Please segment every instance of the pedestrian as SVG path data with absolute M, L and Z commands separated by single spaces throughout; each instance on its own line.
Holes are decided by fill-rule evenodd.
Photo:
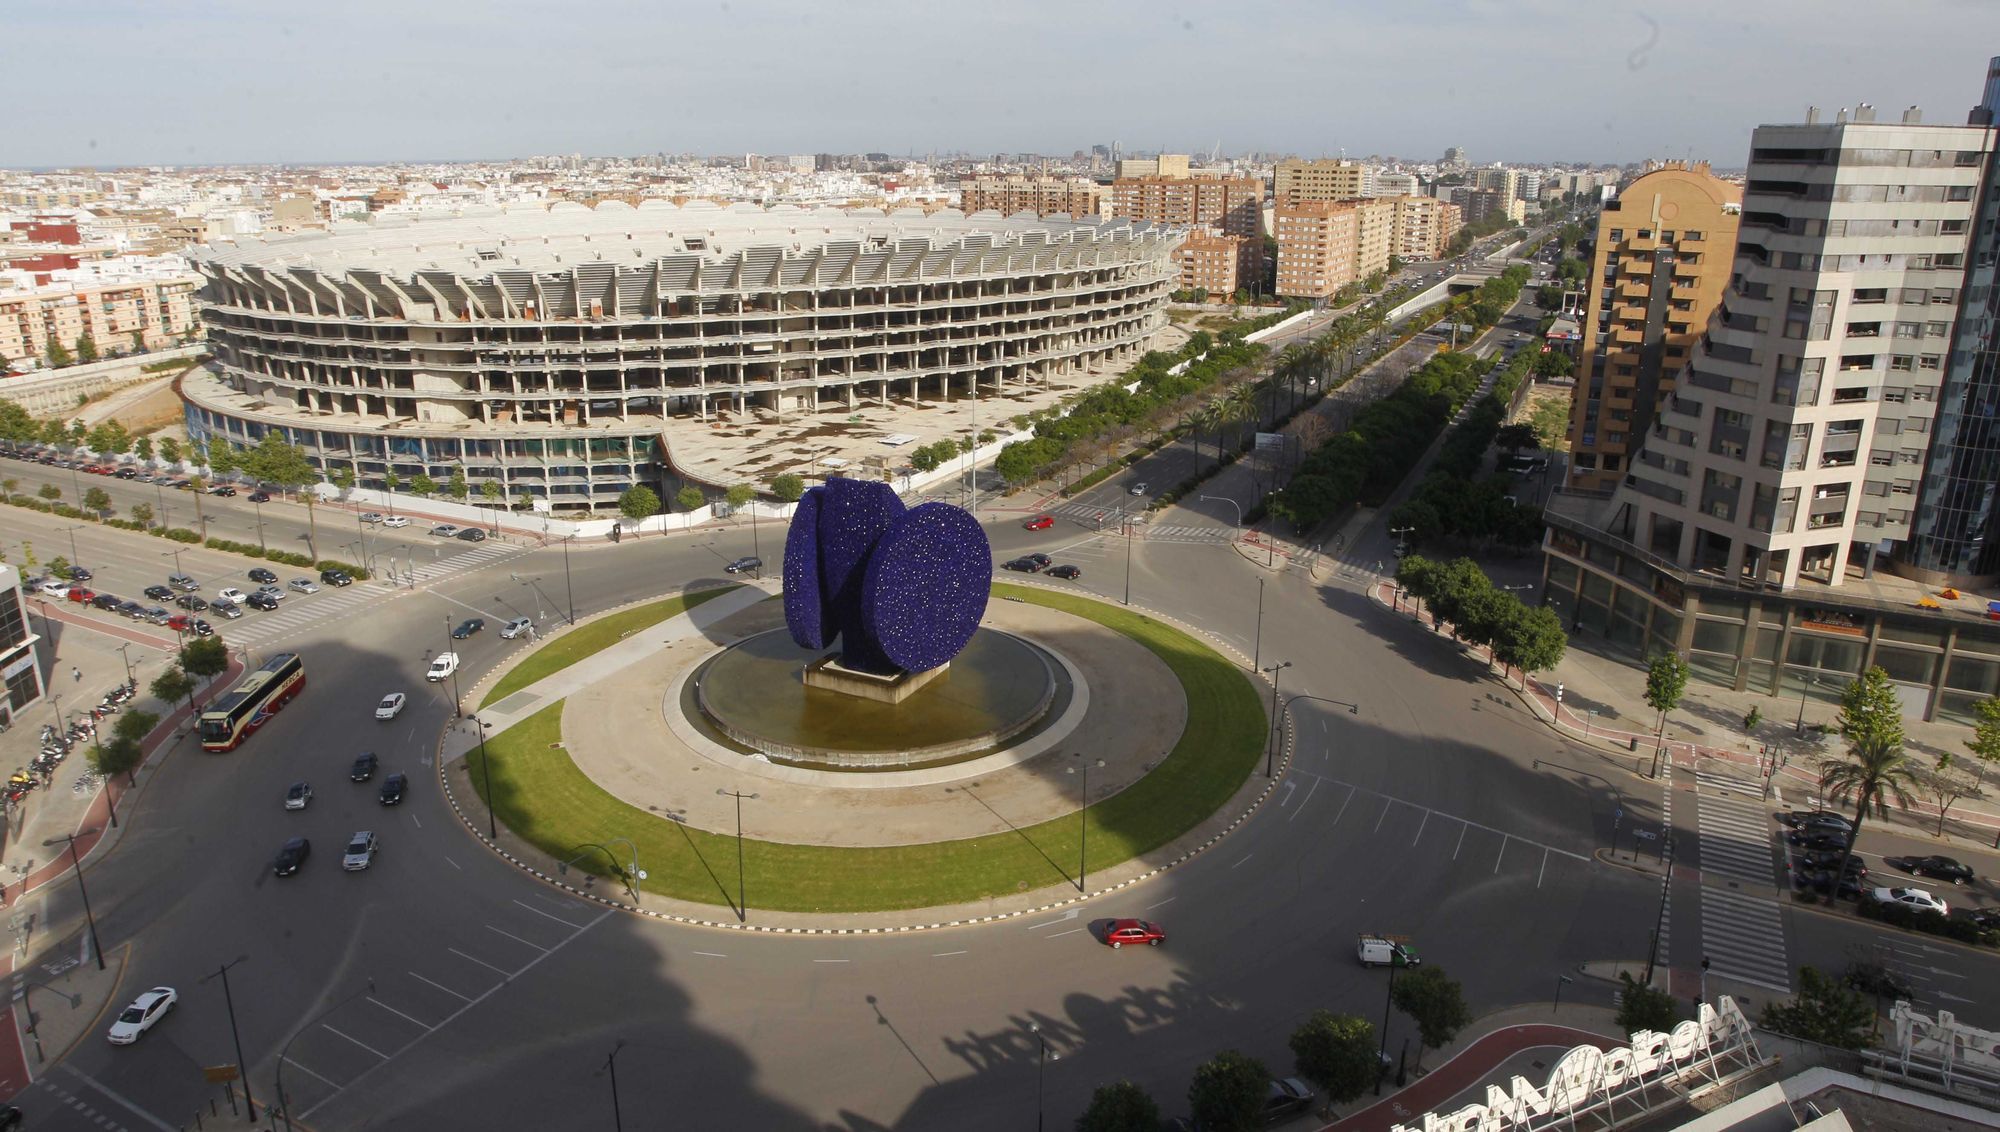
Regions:
M 81 678 L 80 668 L 73 665 L 72 670 L 73 681 L 80 682 Z

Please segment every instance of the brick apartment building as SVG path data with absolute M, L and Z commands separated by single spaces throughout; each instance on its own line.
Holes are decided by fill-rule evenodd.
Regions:
M 1264 184 L 1258 177 L 1123 177 L 1112 183 L 1109 216 L 1180 226 L 1213 226 L 1228 235 L 1261 239 Z
M 1337 201 L 1309 201 L 1293 206 L 1280 205 L 1276 212 L 1278 255 L 1276 293 L 1285 297 L 1327 298 L 1348 284 L 1388 268 L 1398 207 L 1394 200 L 1361 199 Z
M 1260 240 L 1224 234 L 1206 229 L 1196 229 L 1189 234 L 1177 253 L 1181 271 L 1179 288 L 1188 291 L 1200 290 L 1218 298 L 1230 295 L 1241 289 L 1255 289 L 1261 282 L 1263 251 Z
M 1101 210 L 1104 187 L 1088 179 L 1031 177 L 1012 175 L 1001 177 L 978 177 L 961 181 L 960 210 L 967 214 L 989 210 L 1005 215 L 1027 212 L 1040 216 L 1066 214 L 1074 218 L 1098 215 Z
M 86 331 L 101 354 L 164 347 L 199 331 L 198 307 L 195 296 L 201 278 L 190 273 L 178 277 L 88 284 L 59 284 L 22 291 L 0 291 L 0 364 L 28 358 L 47 358 L 51 339 L 73 354 Z

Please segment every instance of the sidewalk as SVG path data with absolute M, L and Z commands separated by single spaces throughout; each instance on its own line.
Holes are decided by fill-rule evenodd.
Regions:
M 1804 738 L 1794 735 L 1793 719 L 1764 720 L 1755 738 L 1742 734 L 1740 722 L 1751 706 L 1771 706 L 1765 698 L 1703 686 L 1691 679 L 1679 709 L 1669 714 L 1662 771 L 1675 767 L 1727 775 L 1753 783 L 1763 780 L 1766 797 L 1779 804 L 1803 807 L 1815 800 L 1820 763 L 1838 755 L 1838 737 L 1809 731 Z M 1658 715 L 1643 703 L 1644 673 L 1628 665 L 1572 647 L 1552 674 L 1504 682 L 1527 701 L 1535 716 L 1580 742 L 1625 757 L 1637 773 L 1649 773 L 1658 741 L 1651 725 Z M 1947 825 L 1984 845 L 2000 835 L 2000 808 L 1983 794 L 1952 803 Z M 1441 630 L 1427 610 L 1419 613 L 1389 580 L 1370 587 L 1372 598 L 1448 640 L 1448 625 Z M 1940 733 L 1966 730 L 1948 725 L 1911 723 L 1909 748 L 1921 755 L 1956 749 L 1962 755 L 1963 733 L 1955 744 L 1942 741 Z M 1937 806 L 1919 798 L 1902 814 L 1919 819 L 1918 830 L 1929 836 L 1935 828 Z M 1494 670 L 1489 650 L 1458 644 L 1469 659 Z M 1827 722 L 1832 713 L 1823 705 L 1808 703 L 1805 714 L 1811 721 Z M 1991 787 L 2000 791 L 2000 775 L 1989 775 Z
M 1385 1132 L 1399 1123 L 1420 1127 L 1424 1113 L 1447 1113 L 1464 1104 L 1484 1101 L 1483 1084 L 1515 1072 L 1540 1085 L 1548 1070 L 1509 1064 L 1526 1051 L 1545 1048 L 1563 1050 L 1586 1044 L 1609 1050 L 1625 1044 L 1612 1011 L 1600 1007 L 1569 1005 L 1551 1009 L 1535 1004 L 1503 1009 L 1476 1022 L 1474 1031 L 1440 1051 L 1428 1051 L 1429 1057 L 1445 1059 L 1403 1088 L 1325 1126 L 1338 1132 Z

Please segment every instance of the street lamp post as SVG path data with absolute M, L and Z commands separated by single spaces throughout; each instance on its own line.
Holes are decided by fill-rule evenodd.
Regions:
M 238 1074 L 243 1083 L 246 1105 L 249 1110 L 248 1114 L 254 1121 L 255 1112 L 248 1067 L 243 1054 L 240 1038 L 240 1033 L 233 1007 L 233 996 L 230 989 L 227 974 L 229 969 L 247 960 L 248 956 L 244 954 L 231 961 L 220 965 L 216 971 L 201 978 L 199 982 L 205 985 L 211 978 L 220 978 L 225 992 L 225 1002 L 230 1024 L 237 1060 Z M 282 1102 L 282 1086 L 280 1077 L 279 1095 Z M 286 1126 L 290 1127 L 289 1113 Z M 279 1073 L 282 1068 L 282 1058 Z
M 1280 673 L 1293 665 L 1291 661 L 1285 661 L 1268 667 L 1261 670 L 1272 678 L 1272 724 L 1270 741 L 1267 747 L 1267 755 L 1266 778 L 1271 778 L 1274 774 L 1275 749 L 1281 724 L 1278 708 L 1278 701 Z
M 1087 871 L 1087 839 L 1089 794 L 1088 789 L 1088 772 L 1092 762 L 1085 759 L 1082 752 L 1072 755 L 1078 761 L 1067 769 L 1069 773 L 1077 773 L 1081 775 L 1080 806 L 1080 843 L 1078 889 L 1080 893 L 1085 892 Z M 1098 758 L 1094 763 L 1099 769 L 1106 765 L 1104 760 Z
M 1573 981 L 1568 975 L 1559 975 L 1552 1004 L 1552 1013 L 1559 1012 L 1560 1000 L 1563 986 Z
M 1030 1022 L 1027 1027 L 1037 1040 L 1039 1048 L 1036 1078 L 1037 1130 L 1041 1132 L 1044 1126 L 1043 1097 L 1043 1084 L 1044 1070 L 1048 1061 L 1059 1060 L 1059 1055 L 1050 1052 L 1047 1040 L 1037 1023 Z
M 1253 648 L 1253 670 L 1257 670 L 1261 660 L 1261 632 L 1264 603 L 1265 578 L 1260 576 L 1258 580 L 1258 598 L 1257 615 Z
M 1378 1055 L 1377 1078 L 1374 1095 L 1380 1096 L 1382 1081 L 1386 1075 L 1386 1046 L 1393 999 L 1393 991 L 1397 969 L 1400 965 L 1392 953 L 1388 967 L 1388 978 L 1384 1012 Z
M 1202 501 L 1218 501 L 1228 503 L 1235 509 L 1236 519 L 1236 527 L 1240 530 L 1242 526 L 1242 509 L 1240 503 L 1229 497 L 1201 495 L 1197 497 Z
M 745 863 L 742 824 L 742 801 L 746 799 L 756 799 L 760 796 L 754 792 L 747 793 L 731 788 L 718 788 L 716 794 L 735 798 L 736 820 L 736 837 L 738 852 L 738 864 L 739 884 L 738 907 L 739 922 L 747 922 L 747 906 L 745 894 Z
M 564 537 L 563 544 L 566 589 L 568 600 L 568 622 L 573 626 L 576 622 L 573 583 L 571 577 L 569 551 L 570 542 L 576 537 L 574 532 Z
M 92 948 L 99 970 L 107 969 L 88 897 L 76 844 L 77 838 L 98 832 L 92 828 L 80 832 L 63 834 L 44 840 L 43 845 L 49 846 L 59 842 L 66 842 L 70 851 L 81 898 L 86 914 Z
M 253 499 L 252 503 L 256 513 L 256 521 L 260 544 L 260 550 L 268 551 L 265 542 L 264 525 L 261 516 L 261 503 Z
M 1125 527 L 1126 545 L 1125 582 L 1123 604 L 1127 606 L 1131 605 L 1131 576 L 1132 554 L 1131 524 L 1129 519 L 1120 514 Z
M 119 644 L 118 650 L 121 654 L 128 677 L 127 685 L 136 688 L 136 682 L 133 665 L 128 651 L 131 646 L 128 642 Z
M 1417 530 L 1413 525 L 1397 528 L 1389 528 L 1388 533 L 1398 537 L 1398 550 L 1406 552 L 1408 545 L 1406 536 Z
M 618 1054 L 627 1043 L 621 1038 L 616 1041 L 613 1049 L 606 1059 L 605 1071 L 608 1075 L 614 1111 L 614 1132 L 622 1132 L 622 1110 L 620 1104 L 616 1076 L 615 1062 Z
M 183 572 L 181 561 L 179 557 L 181 550 L 177 547 L 164 552 L 162 556 L 172 556 L 175 564 L 175 572 L 178 574 Z
M 71 566 L 81 565 L 80 553 L 75 538 L 75 532 L 83 527 L 82 523 L 65 528 L 72 546 Z
M 484 741 L 484 735 L 490 724 L 473 715 L 472 720 L 477 728 L 480 759 L 489 814 L 489 840 L 497 843 L 497 831 L 496 806 L 490 778 L 490 759 Z
M 1806 702 L 1808 690 L 1817 685 L 1818 681 L 1816 675 L 1804 675 L 1801 686 L 1801 694 L 1797 718 L 1795 722 L 1795 736 L 1803 737 L 1803 713 Z
M 460 718 L 462 701 L 457 669 L 458 665 L 454 663 L 452 673 L 454 692 L 453 715 L 454 719 Z M 444 653 L 453 653 L 451 615 L 447 612 L 444 616 L 444 622 L 446 633 Z

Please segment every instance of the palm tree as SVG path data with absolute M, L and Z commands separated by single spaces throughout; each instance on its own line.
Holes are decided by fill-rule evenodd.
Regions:
M 1220 400 L 1220 406 L 1223 412 L 1222 419 L 1223 423 L 1238 423 L 1254 419 L 1257 412 L 1257 391 L 1253 383 L 1243 382 L 1231 387 Z M 1235 446 L 1240 446 L 1241 438 L 1239 428 Z
M 1851 863 L 1854 845 L 1872 803 L 1877 817 L 1887 818 L 1887 801 L 1892 797 L 1898 808 L 1908 810 L 1915 785 L 1915 770 L 1896 738 L 1872 732 L 1861 732 L 1850 746 L 1847 761 L 1827 767 L 1821 775 L 1821 788 L 1828 801 L 1839 804 L 1854 796 L 1856 808 L 1840 870 L 1835 873 L 1835 892 Z

